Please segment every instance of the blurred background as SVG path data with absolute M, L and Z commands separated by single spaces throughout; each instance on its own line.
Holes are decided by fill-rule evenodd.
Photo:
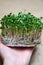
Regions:
M 26 10 L 26 12 L 31 12 L 34 15 L 38 17 L 41 17 L 42 16 L 43 17 L 43 0 L 0 0 L 0 20 L 4 15 L 10 13 L 11 12 L 17 14 L 19 11 L 23 11 L 24 12 Z M 41 44 L 39 44 L 39 46 L 37 46 L 37 49 L 33 55 L 30 65 L 43 65 L 43 34 L 42 34 L 42 36 L 41 36 Z M 2 32 L 0 31 L 0 33 Z M 43 32 L 42 32 L 43 33 Z
M 17 13 L 20 11 L 22 11 L 27 10 L 25 11 L 30 12 L 35 15 L 39 17 L 42 16 L 43 16 L 43 0 L 0 0 L 0 17 L 1 17 L 5 14 L 10 12 Z

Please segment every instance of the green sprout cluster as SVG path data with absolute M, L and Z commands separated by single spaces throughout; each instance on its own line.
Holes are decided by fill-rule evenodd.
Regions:
M 41 22 L 41 18 L 38 18 L 33 15 L 30 13 L 24 14 L 26 13 L 20 12 L 16 15 L 11 13 L 10 12 L 7 16 L 6 14 L 2 19 L 1 17 L 1 21 L 0 19 L 1 23 L 2 35 L 5 36 L 6 34 L 5 35 L 5 30 L 9 31 L 8 30 L 11 32 L 9 33 L 13 32 L 13 35 L 16 34 L 14 35 L 19 34 L 22 36 L 31 35 L 32 33 L 36 33 L 37 31 L 41 32 L 43 28 L 43 23 Z

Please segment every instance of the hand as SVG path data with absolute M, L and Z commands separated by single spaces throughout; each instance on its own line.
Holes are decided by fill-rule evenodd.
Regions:
M 4 60 L 4 64 L 2 65 L 28 65 L 32 54 L 34 48 L 15 48 L 7 47 L 3 44 L 2 43 L 1 41 L 0 44 L 0 53 Z

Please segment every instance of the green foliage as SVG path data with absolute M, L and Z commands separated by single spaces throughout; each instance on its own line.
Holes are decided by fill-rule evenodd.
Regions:
M 5 32 L 3 30 L 5 29 L 17 31 L 18 33 L 18 31 L 25 32 L 29 33 L 38 31 L 39 29 L 41 33 L 42 29 L 43 29 L 43 23 L 41 22 L 41 18 L 38 18 L 33 15 L 30 13 L 24 14 L 26 13 L 19 12 L 17 15 L 10 13 L 9 14 L 4 16 L 0 21 L 2 26 L 1 27 L 2 31 Z

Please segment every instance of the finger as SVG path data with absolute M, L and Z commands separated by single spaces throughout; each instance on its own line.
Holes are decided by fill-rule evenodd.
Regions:
M 6 46 L 1 42 L 0 43 L 0 54 L 3 58 L 7 58 L 6 57 L 7 54 L 12 52 L 12 50 Z
M 14 53 L 11 55 L 10 56 L 7 54 L 8 55 L 4 63 L 4 65 L 7 65 L 8 64 L 8 65 L 14 65 L 15 64 L 15 65 L 28 65 L 30 61 L 30 59 L 33 52 L 33 48 L 28 48 L 24 50 L 16 50 L 14 49 Z M 11 57 L 10 57 L 11 56 Z
M 35 48 L 33 47 L 31 48 L 25 48 L 13 49 L 15 50 L 14 55 L 15 60 L 16 60 L 15 64 L 18 65 L 20 64 L 21 65 L 28 65 L 30 61 L 33 51 Z M 16 64 L 16 63 L 17 63 L 18 64 Z

